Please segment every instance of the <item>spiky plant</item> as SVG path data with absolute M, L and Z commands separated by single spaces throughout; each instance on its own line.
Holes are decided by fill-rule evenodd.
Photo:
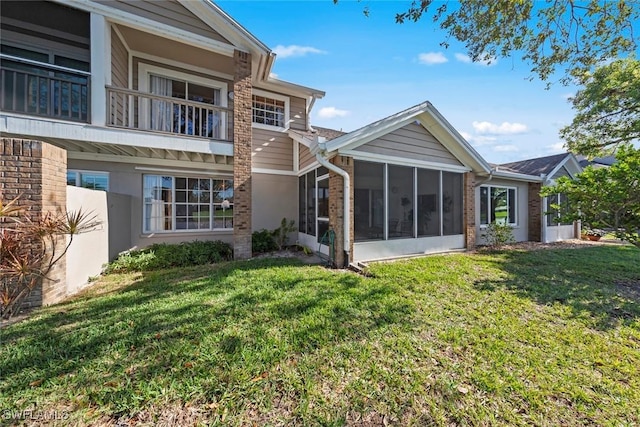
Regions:
M 5 203 L 0 193 L 0 317 L 7 319 L 18 312 L 23 302 L 38 284 L 45 280 L 55 265 L 66 255 L 75 235 L 94 229 L 99 223 L 95 215 L 81 211 L 56 214 L 48 211 L 40 217 L 32 218 L 26 208 L 18 205 L 19 196 Z M 63 238 L 69 236 L 68 240 Z

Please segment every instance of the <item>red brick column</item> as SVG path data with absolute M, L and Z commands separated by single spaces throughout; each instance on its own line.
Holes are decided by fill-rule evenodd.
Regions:
M 66 178 L 67 164 L 66 151 L 62 149 L 40 141 L 3 138 L 0 141 L 0 192 L 4 201 L 9 201 L 20 195 L 18 204 L 28 209 L 28 215 L 34 220 L 49 212 L 60 214 L 66 211 Z M 53 267 L 49 274 L 49 278 L 35 288 L 23 305 L 24 308 L 51 304 L 59 301 L 65 296 L 66 288 L 66 262 L 64 258 Z M 32 245 L 36 252 L 40 243 L 36 241 L 27 241 L 23 244 Z M 65 244 L 65 238 L 60 238 L 58 244 L 58 252 L 62 250 Z
M 464 176 L 464 213 L 465 235 L 465 247 L 470 250 L 474 248 L 476 245 L 475 201 L 475 174 L 472 172 L 467 172 Z
M 252 108 L 251 55 L 237 50 L 234 53 L 234 83 L 233 87 L 234 99 L 233 117 L 234 121 L 234 211 L 233 215 L 234 227 L 234 259 L 246 259 L 252 256 L 251 244 L 251 235 L 252 231 L 251 214 L 252 184 L 251 186 Z
M 335 238 L 336 266 L 341 267 L 346 266 L 344 239 L 344 178 L 331 170 L 329 173 L 329 222 L 330 226 L 335 232 Z M 354 233 L 353 210 L 353 189 L 354 163 L 352 157 L 336 156 L 330 161 L 335 165 L 344 170 L 349 174 L 351 183 L 349 196 L 350 200 L 350 244 L 348 249 L 351 257 L 353 253 L 353 237 Z
M 538 242 L 542 240 L 542 199 L 540 195 L 542 184 L 530 182 L 528 185 L 528 240 Z

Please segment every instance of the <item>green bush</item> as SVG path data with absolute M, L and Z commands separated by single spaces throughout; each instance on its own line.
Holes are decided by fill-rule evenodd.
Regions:
M 277 228 L 272 231 L 272 234 L 275 240 L 278 249 L 282 250 L 286 246 L 288 242 L 289 234 L 297 231 L 294 220 L 288 220 L 284 217 L 281 221 L 280 227 Z
M 176 244 L 155 244 L 140 250 L 133 250 L 122 254 L 105 268 L 105 273 L 144 271 L 175 267 L 183 267 L 213 263 L 230 260 L 234 257 L 232 247 L 227 243 L 220 241 L 195 241 Z
M 252 253 L 264 253 L 273 251 L 278 249 L 278 245 L 275 240 L 273 232 L 265 229 L 261 229 L 263 230 L 252 232 Z
M 489 224 L 485 230 L 483 237 L 486 239 L 487 245 L 493 248 L 497 248 L 513 242 L 515 241 L 512 227 L 507 224 L 502 224 L 495 222 Z

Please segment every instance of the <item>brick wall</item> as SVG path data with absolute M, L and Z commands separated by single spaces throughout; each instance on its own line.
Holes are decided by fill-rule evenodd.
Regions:
M 252 254 L 251 247 L 251 235 L 252 231 L 251 218 L 251 208 L 252 188 L 251 181 L 252 111 L 251 54 L 235 50 L 234 55 L 234 83 L 233 87 L 234 97 L 233 115 L 234 119 L 234 227 L 234 259 L 241 259 L 250 258 Z
M 330 170 L 329 177 L 329 222 L 330 226 L 335 232 L 335 250 L 336 258 L 335 262 L 338 267 L 344 267 L 349 260 L 345 260 L 344 235 L 343 229 L 344 227 L 344 181 L 342 176 Z M 352 257 L 353 251 L 353 237 L 354 233 L 353 212 L 353 189 L 354 163 L 352 158 L 341 156 L 336 156 L 330 161 L 335 165 L 344 170 L 349 174 L 351 183 L 349 196 L 350 200 L 350 243 L 349 252 Z
M 66 151 L 62 149 L 40 141 L 3 138 L 0 141 L 0 190 L 3 200 L 11 200 L 20 195 L 18 204 L 28 209 L 28 215 L 34 220 L 47 212 L 62 213 L 66 211 Z M 66 285 L 66 265 L 64 257 L 49 274 L 49 279 L 40 284 L 31 294 L 25 302 L 24 307 L 31 307 L 50 304 L 60 301 L 65 295 Z M 35 252 L 38 248 L 39 242 L 32 241 L 24 243 L 32 246 Z M 65 242 L 64 238 L 60 238 L 57 247 L 59 251 L 63 249 Z
M 464 176 L 464 213 L 465 235 L 465 247 L 468 249 L 473 249 L 476 245 L 475 201 L 475 174 L 472 172 L 467 172 Z
M 542 199 L 539 194 L 541 190 L 542 184 L 540 183 L 530 183 L 528 185 L 528 240 L 539 242 L 542 238 L 541 234 L 542 228 Z

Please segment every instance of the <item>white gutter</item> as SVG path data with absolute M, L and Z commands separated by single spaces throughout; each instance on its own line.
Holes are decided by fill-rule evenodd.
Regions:
M 344 205 L 343 220 L 343 241 L 344 251 L 346 256 L 345 263 L 347 265 L 349 264 L 350 234 L 350 178 L 348 173 L 342 169 L 329 162 L 323 155 L 326 151 L 325 142 L 318 142 L 317 144 L 316 159 L 321 165 L 338 174 L 343 177 L 343 201 Z

